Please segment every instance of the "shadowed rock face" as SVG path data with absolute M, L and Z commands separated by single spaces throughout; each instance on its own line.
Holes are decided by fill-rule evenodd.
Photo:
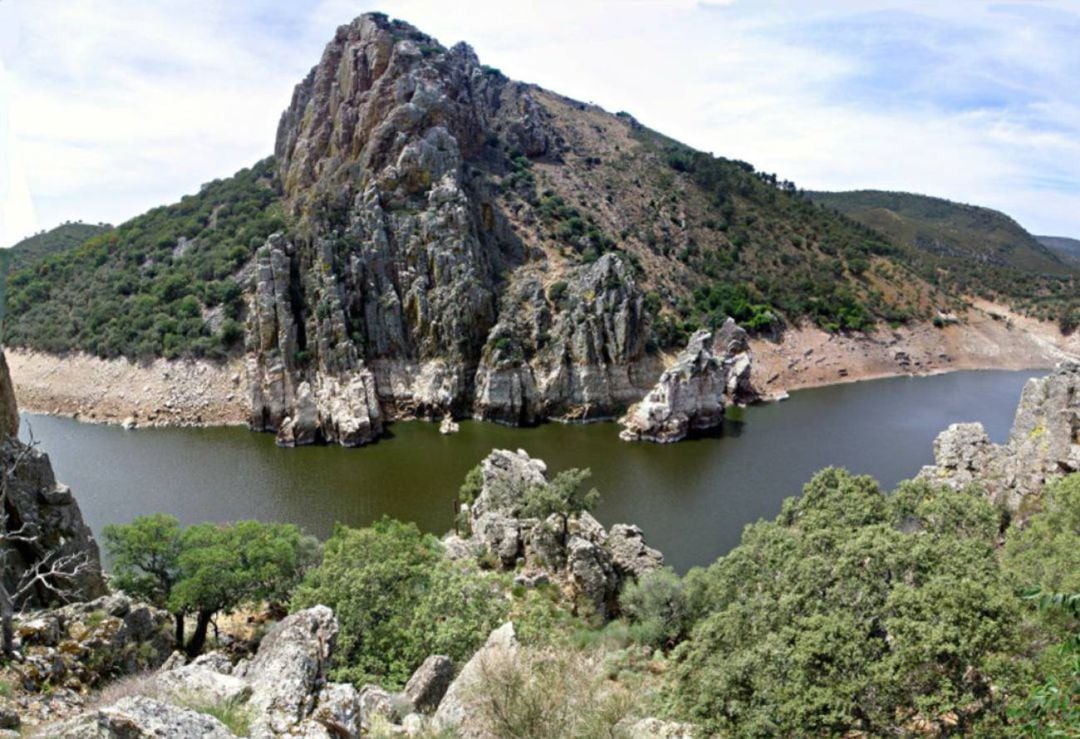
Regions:
M 80 572 L 72 578 L 49 578 L 49 582 L 63 589 L 69 597 L 65 599 L 52 592 L 44 585 L 33 588 L 17 606 L 46 606 L 58 600 L 91 600 L 105 593 L 97 545 L 69 488 L 56 481 L 48 456 L 40 450 L 22 443 L 18 438 L 19 421 L 17 407 L 6 363 L 0 352 L 0 460 L 3 467 L 3 496 L 5 536 L 0 546 L 3 558 L 3 581 L 9 593 L 15 593 L 25 575 L 37 568 L 49 569 L 66 558 L 76 558 L 84 564 Z M 60 569 L 70 573 L 74 564 Z
M 512 157 L 556 158 L 564 144 L 530 89 L 480 65 L 473 51 L 463 43 L 447 49 L 409 25 L 370 13 L 339 29 L 319 63 L 298 87 L 279 124 L 276 151 L 286 202 L 296 222 L 292 237 L 272 236 L 259 253 L 248 330 L 252 427 L 279 432 L 279 443 L 291 445 L 323 440 L 354 446 L 376 439 L 387 416 L 469 415 L 510 424 L 528 424 L 550 416 L 607 417 L 639 397 L 660 371 L 646 355 L 647 320 L 641 293 L 625 260 L 616 254 L 567 268 L 565 299 L 555 304 L 546 297 L 541 281 L 547 256 L 520 243 L 497 195 Z
M 957 487 L 973 483 L 983 486 L 991 498 L 1017 512 L 1026 496 L 1037 496 L 1047 482 L 1057 477 L 1080 471 L 1080 362 L 1064 362 L 1046 377 L 1029 380 L 1023 391 L 1008 441 L 1003 445 L 993 444 L 980 423 L 953 424 L 935 439 L 935 465 L 923 468 L 918 477 L 934 482 L 943 482 Z

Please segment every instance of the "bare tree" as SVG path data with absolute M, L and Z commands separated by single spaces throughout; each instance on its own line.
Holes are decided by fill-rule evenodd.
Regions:
M 10 485 L 37 445 L 31 430 L 29 444 L 23 444 L 16 439 L 3 442 L 2 475 L 0 482 L 0 589 L 0 624 L 3 654 L 10 657 L 13 650 L 13 615 L 38 600 L 70 601 L 77 595 L 78 589 L 74 584 L 79 577 L 98 568 L 85 551 L 65 553 L 57 546 L 49 549 L 41 539 L 41 532 L 29 523 L 17 521 L 9 496 Z M 21 574 L 9 580 L 10 557 L 20 550 L 31 552 L 32 556 L 24 557 L 26 568 Z

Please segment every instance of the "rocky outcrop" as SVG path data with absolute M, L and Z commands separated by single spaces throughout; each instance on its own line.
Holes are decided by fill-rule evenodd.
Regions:
M 296 89 L 279 125 L 276 154 L 285 200 L 296 224 L 289 237 L 273 235 L 259 252 L 247 326 L 252 428 L 275 431 L 282 446 L 321 440 L 357 446 L 379 437 L 385 418 L 406 416 L 432 419 L 466 415 L 511 424 L 528 424 L 547 417 L 591 418 L 612 416 L 643 392 L 658 365 L 645 351 L 648 321 L 629 263 L 616 253 L 605 254 L 593 263 L 566 264 L 565 292 L 555 301 L 545 293 L 546 253 L 525 246 L 504 211 L 503 182 L 524 156 L 557 158 L 565 144 L 549 124 L 549 112 L 534 99 L 534 90 L 480 65 L 473 51 L 463 43 L 448 49 L 409 25 L 370 13 L 339 29 L 320 62 Z M 529 211 L 538 197 L 526 187 L 514 202 Z
M 113 704 L 50 727 L 47 736 L 69 737 L 73 739 L 159 739 L 163 737 L 202 737 L 206 739 L 227 739 L 235 736 L 221 721 L 210 715 L 143 696 L 132 696 L 124 698 Z
M 939 435 L 934 444 L 935 464 L 924 468 L 918 477 L 933 482 L 943 482 L 955 487 L 976 484 L 983 486 L 990 497 L 1014 511 L 1022 510 L 1022 503 L 1029 497 L 1037 497 L 1045 484 L 1056 477 L 1080 471 L 1080 363 L 1069 361 L 1061 364 L 1046 377 L 1029 380 L 1022 393 L 1008 441 L 1003 445 L 993 444 L 980 423 L 953 424 Z
M 638 527 L 616 524 L 609 533 L 589 512 L 572 513 L 554 512 L 542 519 L 525 517 L 527 497 L 548 485 L 545 462 L 530 457 L 525 451 L 494 450 L 481 463 L 481 488 L 474 501 L 464 505 L 462 512 L 468 521 L 469 539 L 450 536 L 446 548 L 457 557 L 481 556 L 505 571 L 517 571 L 515 582 L 526 586 L 555 581 L 562 582 L 575 593 L 578 603 L 602 615 L 611 615 L 617 594 L 625 581 L 663 565 L 663 554 L 646 545 L 641 531 Z
M 7 367 L 0 353 L 0 459 L 4 472 L 0 518 L 5 532 L 0 547 L 3 566 L 3 586 L 13 599 L 15 608 L 39 607 L 64 602 L 91 600 L 105 593 L 97 545 L 69 488 L 56 481 L 48 456 L 37 447 L 22 443 L 18 438 L 18 412 Z
M 512 622 L 506 623 L 491 633 L 485 643 L 466 664 L 450 686 L 433 717 L 432 724 L 436 731 L 451 731 L 464 739 L 486 739 L 489 735 L 477 725 L 472 704 L 476 697 L 473 693 L 484 676 L 486 665 L 495 661 L 516 659 L 520 648 Z
M 78 692 L 98 687 L 106 681 L 161 666 L 173 651 L 172 618 L 168 613 L 131 599 L 123 594 L 112 594 L 87 602 L 76 603 L 50 610 L 26 612 L 17 616 L 14 622 L 14 637 L 24 686 L 35 689 L 47 686 L 61 687 Z
M 208 708 L 231 706 L 243 712 L 250 720 L 249 735 L 255 737 L 295 736 L 355 739 L 360 736 L 360 697 L 353 685 L 328 682 L 326 674 L 336 641 L 339 623 L 326 606 L 316 606 L 285 618 L 265 636 L 253 658 L 234 664 L 222 653 L 209 653 L 186 665 L 169 661 L 160 672 L 144 680 L 138 690 L 155 698 L 130 697 L 57 726 L 49 726 L 47 735 L 108 737 L 177 736 L 204 736 L 195 729 L 208 732 L 206 736 L 234 736 L 228 729 L 217 723 L 196 724 L 185 706 Z M 97 726 L 102 733 L 84 733 Z M 134 700 L 139 710 L 132 710 Z
M 442 700 L 455 676 L 454 664 L 450 658 L 440 655 L 432 655 L 426 659 L 410 678 L 404 689 L 404 697 L 416 712 L 427 713 L 434 711 Z
M 708 330 L 697 330 L 672 366 L 662 373 L 657 383 L 642 400 L 631 408 L 621 422 L 624 428 L 619 437 L 628 441 L 650 441 L 662 443 L 679 441 L 693 431 L 715 428 L 723 423 L 725 408 L 730 403 L 741 403 L 753 399 L 754 394 L 749 382 L 751 367 L 746 335 L 729 317 L 716 336 Z M 714 346 L 723 352 L 718 356 L 714 351 Z

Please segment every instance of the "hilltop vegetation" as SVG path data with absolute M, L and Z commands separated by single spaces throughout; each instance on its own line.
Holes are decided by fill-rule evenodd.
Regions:
M 113 227 L 107 224 L 90 224 L 79 222 L 67 222 L 47 231 L 43 231 L 20 241 L 0 253 L 11 256 L 16 264 L 21 264 L 40 259 L 46 256 L 78 246 L 93 237 L 108 231 Z
M 4 339 L 7 344 L 56 353 L 78 350 L 106 358 L 125 356 L 131 359 L 188 356 L 220 358 L 242 344 L 245 303 L 242 269 L 269 234 L 287 225 L 279 207 L 272 160 L 268 159 L 227 179 L 207 183 L 198 194 L 184 197 L 179 203 L 157 208 L 74 247 L 44 256 L 10 272 L 7 281 L 7 316 Z
M 1080 268 L 1043 244 L 1008 216 L 993 210 L 915 194 L 866 190 L 849 192 L 811 192 L 808 197 L 824 206 L 846 215 L 885 235 L 905 250 L 905 258 L 924 280 L 945 290 L 981 296 L 1010 303 L 1019 310 L 1043 319 L 1059 321 L 1063 331 L 1068 332 L 1080 322 Z
M 1064 237 L 1042 236 L 1034 237 L 1042 244 L 1054 252 L 1064 260 L 1075 265 L 1080 266 L 1080 240 Z

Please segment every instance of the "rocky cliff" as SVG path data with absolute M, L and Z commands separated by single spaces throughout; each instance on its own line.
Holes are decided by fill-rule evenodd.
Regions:
M 291 237 L 273 236 L 259 252 L 248 328 L 253 428 L 278 431 L 281 444 L 307 443 L 319 439 L 357 446 L 378 437 L 386 417 L 470 416 L 522 425 L 553 416 L 584 418 L 612 415 L 634 399 L 655 379 L 659 364 L 646 354 L 647 321 L 643 294 L 625 257 L 611 252 L 592 262 L 551 264 L 546 253 L 523 240 L 519 225 L 534 221 L 535 188 L 506 196 L 507 182 L 533 158 L 558 156 L 565 143 L 531 89 L 482 66 L 464 43 L 447 49 L 409 25 L 374 14 L 339 29 L 319 64 L 296 90 L 279 126 L 276 155 L 287 206 L 298 224 Z M 550 292 L 550 270 L 557 266 L 562 277 L 557 295 Z
M 935 464 L 924 468 L 918 476 L 923 479 L 946 482 L 957 487 L 970 484 L 981 484 L 993 499 L 1015 512 L 1024 513 L 1026 500 L 1036 499 L 1045 483 L 1054 478 L 1080 471 L 1080 362 L 1063 362 L 1047 377 L 1029 380 L 1023 391 L 1008 441 L 1003 445 L 993 444 L 980 423 L 953 424 L 939 435 L 934 444 Z
M 25 444 L 18 439 L 19 421 L 17 407 L 6 363 L 0 352 L 0 462 L 3 466 L 3 478 L 0 486 L 2 537 L 0 548 L 3 566 L 3 586 L 14 608 L 45 605 L 59 601 L 90 600 L 105 593 L 97 545 L 69 489 L 56 481 L 48 456 L 35 446 Z

